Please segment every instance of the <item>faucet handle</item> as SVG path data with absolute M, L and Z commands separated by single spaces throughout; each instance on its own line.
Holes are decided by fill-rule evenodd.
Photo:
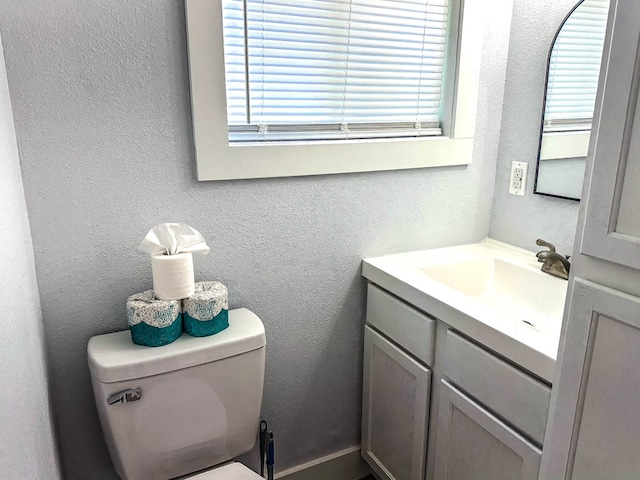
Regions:
M 547 247 L 552 252 L 556 252 L 556 249 L 554 245 L 546 241 L 541 239 L 537 239 L 535 243 L 539 246 Z

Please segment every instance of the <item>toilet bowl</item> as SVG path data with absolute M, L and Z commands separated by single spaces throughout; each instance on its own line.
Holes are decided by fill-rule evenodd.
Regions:
M 160 347 L 146 347 L 133 344 L 128 331 L 96 336 L 90 339 L 88 346 L 88 358 L 95 400 L 107 446 L 116 471 L 122 480 L 166 480 L 179 477 L 201 480 L 226 480 L 255 479 L 262 478 L 240 463 L 225 463 L 254 448 L 259 422 L 264 380 L 266 338 L 263 324 L 255 314 L 246 309 L 229 310 L 229 327 L 216 335 L 198 338 L 184 334 L 173 343 Z

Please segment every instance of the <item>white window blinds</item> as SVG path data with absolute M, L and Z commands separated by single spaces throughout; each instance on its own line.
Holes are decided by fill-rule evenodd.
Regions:
M 333 139 L 431 135 L 441 134 L 439 119 L 448 15 L 448 0 L 223 0 L 224 37 L 229 133 L 230 141 Z
M 590 130 L 592 122 L 607 20 L 609 4 L 609 0 L 585 0 L 574 11 L 561 28 L 554 45 L 549 66 L 544 124 L 544 131 L 565 131 Z

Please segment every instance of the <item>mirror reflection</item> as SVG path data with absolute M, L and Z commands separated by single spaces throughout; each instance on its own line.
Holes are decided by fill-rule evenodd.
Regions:
M 534 193 L 573 200 L 580 200 L 588 147 L 592 125 L 609 5 L 609 0 L 581 0 L 565 19 L 557 33 L 549 55 L 540 144 Z

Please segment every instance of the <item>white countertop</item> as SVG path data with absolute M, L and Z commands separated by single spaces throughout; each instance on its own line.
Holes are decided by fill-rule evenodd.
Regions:
M 370 281 L 447 324 L 550 383 L 553 381 L 565 297 L 568 282 L 543 273 L 534 253 L 489 238 L 481 243 L 404 253 L 364 259 L 361 274 Z

